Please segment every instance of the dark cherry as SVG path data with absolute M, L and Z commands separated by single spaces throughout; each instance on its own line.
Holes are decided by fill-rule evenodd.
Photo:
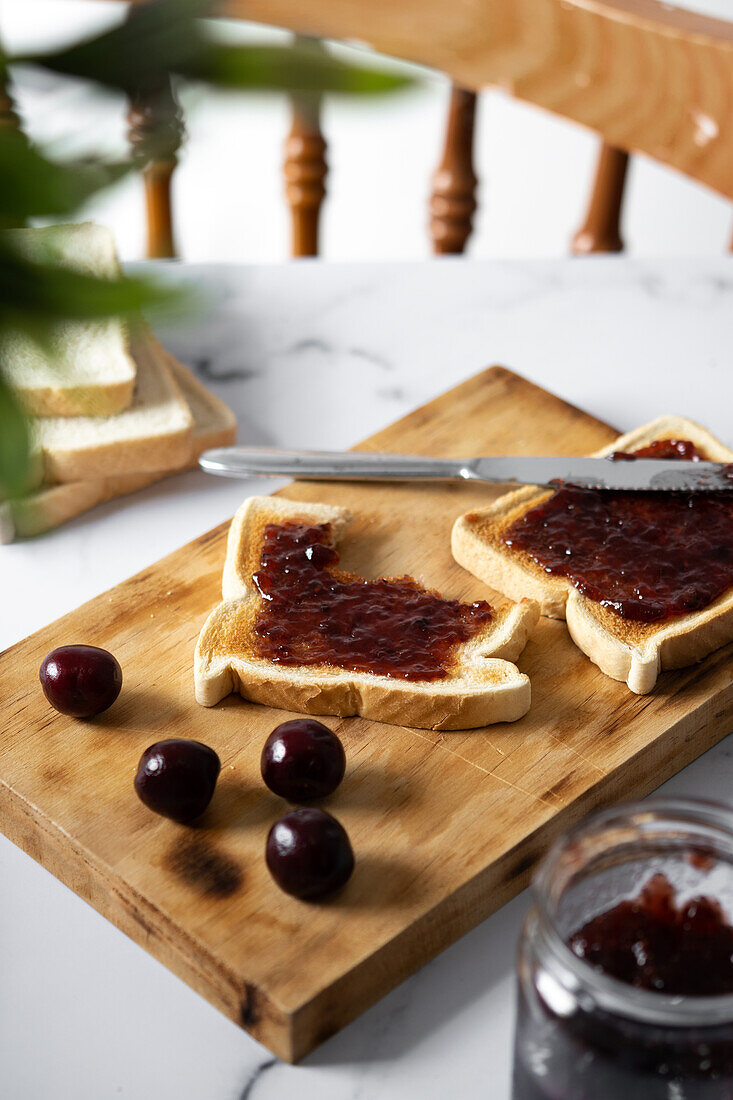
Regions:
M 215 751 L 201 742 L 185 739 L 171 739 L 158 742 L 150 746 L 141 757 L 135 779 L 135 790 L 144 804 L 157 813 L 182 823 L 190 822 L 202 814 L 211 801 L 221 767 L 219 757 Z
M 331 815 L 319 809 L 304 807 L 288 812 L 271 827 L 266 844 L 266 863 L 273 877 L 283 891 L 304 900 L 316 900 L 339 889 L 350 879 L 354 866 L 354 856 L 348 836 L 342 825 Z
M 261 771 L 264 782 L 274 793 L 292 802 L 301 802 L 326 797 L 338 787 L 345 773 L 346 760 L 343 747 L 337 736 L 325 725 L 313 719 L 304 718 L 288 721 L 277 726 L 266 740 L 261 757 Z
M 77 644 L 61 646 L 53 650 L 44 658 L 39 671 L 39 676 L 45 696 L 52 706 L 61 713 L 76 717 L 90 717 L 96 715 L 110 707 L 118 697 L 122 684 L 122 670 L 116 658 L 106 650 L 90 645 Z

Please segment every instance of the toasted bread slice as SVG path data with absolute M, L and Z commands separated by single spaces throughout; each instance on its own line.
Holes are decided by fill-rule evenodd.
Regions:
M 193 417 L 166 360 L 166 354 L 148 330 L 143 327 L 133 336 L 132 349 L 137 368 L 137 379 L 134 398 L 130 407 L 114 416 L 43 417 L 31 421 L 31 439 L 33 448 L 41 453 L 43 462 L 43 482 L 50 483 L 77 481 L 122 474 L 164 471 L 184 465 L 191 455 Z
M 548 574 L 528 556 L 505 545 L 501 537 L 516 520 L 552 495 L 546 488 L 527 486 L 503 496 L 486 508 L 462 515 L 454 524 L 451 550 L 456 561 L 485 583 L 515 600 L 525 595 L 539 602 L 543 616 L 567 620 L 568 630 L 576 645 L 609 677 L 624 682 L 638 695 L 652 691 L 661 670 L 689 666 L 733 639 L 733 589 L 725 593 L 706 608 L 657 623 L 642 623 L 625 619 L 580 593 L 569 578 Z M 595 453 L 599 458 L 615 451 L 633 451 L 655 441 L 674 438 L 690 440 L 705 457 L 714 461 L 733 462 L 733 452 L 699 425 L 677 416 L 663 416 L 623 436 Z
M 109 416 L 126 408 L 132 403 L 136 372 L 125 323 L 116 317 L 97 321 L 62 321 L 55 325 L 43 344 L 36 342 L 24 331 L 6 330 L 0 337 L 0 370 L 28 413 L 40 416 Z M 116 279 L 120 274 L 113 236 L 107 228 L 87 223 L 7 230 L 2 234 L 28 261 L 40 261 L 103 279 Z
M 202 629 L 195 655 L 195 689 L 198 702 L 212 707 L 233 690 L 255 702 L 311 714 L 358 715 L 388 723 L 444 730 L 469 728 L 521 718 L 530 706 L 530 680 L 510 662 L 518 657 L 539 617 L 539 607 L 531 601 L 496 609 L 491 621 L 455 651 L 445 678 L 420 682 L 338 668 L 331 665 L 291 667 L 277 664 L 257 655 L 252 630 L 263 601 L 251 579 L 259 564 L 265 525 L 292 522 L 329 524 L 334 545 L 341 539 L 352 518 L 345 509 L 319 504 L 305 504 L 280 498 L 253 497 L 240 506 L 230 528 L 223 580 L 224 601 L 213 611 Z
M 43 487 L 19 501 L 0 503 L 0 544 L 9 542 L 16 538 L 36 535 L 55 527 L 101 503 L 144 487 L 179 470 L 155 473 L 131 473 Z M 171 356 L 167 356 L 167 361 L 193 416 L 193 452 L 185 468 L 195 465 L 200 454 L 212 447 L 225 446 L 233 442 L 236 434 L 236 419 L 228 407 L 206 389 L 190 371 Z

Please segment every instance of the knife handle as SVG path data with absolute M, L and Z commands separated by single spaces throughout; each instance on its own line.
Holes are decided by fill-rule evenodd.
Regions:
M 230 447 L 206 451 L 199 460 L 199 465 L 207 472 L 225 477 L 288 476 L 306 480 L 389 480 L 398 479 L 421 480 L 475 479 L 468 460 L 363 452 L 336 452 L 296 451 L 261 448 Z

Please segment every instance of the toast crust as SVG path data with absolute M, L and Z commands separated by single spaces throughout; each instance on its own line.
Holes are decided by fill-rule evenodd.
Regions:
M 581 594 L 567 577 L 549 575 L 523 551 L 511 550 L 501 541 L 504 533 L 517 519 L 552 495 L 551 489 L 527 486 L 504 495 L 487 508 L 467 513 L 457 520 L 452 531 L 452 549 L 455 560 L 478 578 L 514 600 L 524 595 L 537 600 L 544 616 L 567 620 L 568 630 L 576 645 L 609 677 L 624 682 L 637 694 L 645 694 L 653 689 L 660 671 L 694 664 L 733 639 L 733 588 L 702 610 L 658 623 L 645 624 L 624 619 Z M 677 438 L 690 439 L 710 461 L 733 462 L 733 452 L 698 424 L 678 416 L 663 416 L 625 435 L 594 453 L 599 458 L 618 450 L 633 450 L 658 440 Z
M 251 701 L 310 714 L 357 715 L 388 723 L 443 730 L 471 728 L 521 718 L 530 707 L 530 680 L 511 663 L 518 657 L 539 617 L 539 606 L 531 600 L 495 610 L 491 621 L 456 650 L 444 678 L 426 683 L 325 666 L 282 667 L 256 655 L 251 634 L 262 599 L 252 584 L 252 575 L 258 566 L 263 533 L 266 524 L 293 521 L 330 525 L 334 543 L 338 543 L 353 518 L 345 509 L 319 504 L 304 504 L 279 498 L 257 497 L 244 501 L 230 527 L 222 586 L 224 601 L 213 610 L 202 629 L 195 654 L 194 675 L 197 702 L 211 707 L 234 690 Z

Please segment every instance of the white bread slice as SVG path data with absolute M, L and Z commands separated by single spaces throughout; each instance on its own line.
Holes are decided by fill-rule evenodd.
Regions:
M 130 350 L 126 324 L 117 317 L 93 321 L 62 321 L 53 326 L 46 343 L 39 344 L 23 331 L 4 332 L 0 338 L 0 371 L 27 412 L 40 416 L 112 415 L 128 407 L 133 397 L 136 369 Z M 107 228 L 88 223 L 8 230 L 2 236 L 14 245 L 26 259 L 36 262 L 44 261 L 58 267 L 109 280 L 119 277 L 120 269 L 112 234 Z
M 377 721 L 440 730 L 471 728 L 522 717 L 530 706 L 530 682 L 511 662 L 518 657 L 539 617 L 539 607 L 531 601 L 496 609 L 493 619 L 477 634 L 459 648 L 445 678 L 428 682 L 407 681 L 383 675 L 349 671 L 330 666 L 284 667 L 254 654 L 251 630 L 262 600 L 251 579 L 259 563 L 264 525 L 292 521 L 330 525 L 334 544 L 342 537 L 352 518 L 345 509 L 321 504 L 306 504 L 273 497 L 252 497 L 240 507 L 231 524 L 223 580 L 224 601 L 215 608 L 204 625 L 196 649 L 194 671 L 196 698 L 203 706 L 213 706 L 234 690 L 250 701 L 311 714 L 360 715 Z
M 18 537 L 31 537 L 55 527 L 101 503 L 144 487 L 178 470 L 156 473 L 132 473 L 44 487 L 19 501 L 0 503 L 0 544 L 9 542 Z M 230 409 L 204 387 L 191 371 L 171 356 L 167 356 L 167 361 L 193 415 L 193 454 L 185 468 L 193 467 L 201 453 L 212 447 L 226 446 L 234 442 L 236 434 L 236 420 Z
M 733 589 L 725 593 L 706 608 L 657 623 L 646 624 L 625 619 L 581 594 L 568 578 L 547 574 L 531 558 L 505 546 L 502 535 L 519 517 L 552 495 L 546 488 L 527 486 L 503 496 L 486 508 L 467 513 L 457 520 L 452 531 L 452 549 L 455 560 L 480 580 L 515 600 L 522 594 L 538 601 L 544 616 L 566 620 L 572 640 L 608 677 L 625 682 L 634 693 L 645 694 L 653 689 L 660 671 L 694 664 L 733 639 Z M 599 458 L 615 451 L 632 451 L 659 439 L 684 439 L 692 441 L 704 456 L 714 461 L 733 462 L 733 453 L 703 427 L 678 416 L 663 416 L 621 437 L 595 453 Z
M 45 483 L 77 481 L 119 474 L 164 471 L 184 465 L 190 457 L 193 423 L 192 415 L 167 363 L 166 354 L 147 329 L 142 326 L 132 339 L 132 351 L 137 367 L 137 379 L 133 401 L 129 408 L 112 417 L 54 417 L 34 418 L 31 423 L 32 447 L 42 453 Z

